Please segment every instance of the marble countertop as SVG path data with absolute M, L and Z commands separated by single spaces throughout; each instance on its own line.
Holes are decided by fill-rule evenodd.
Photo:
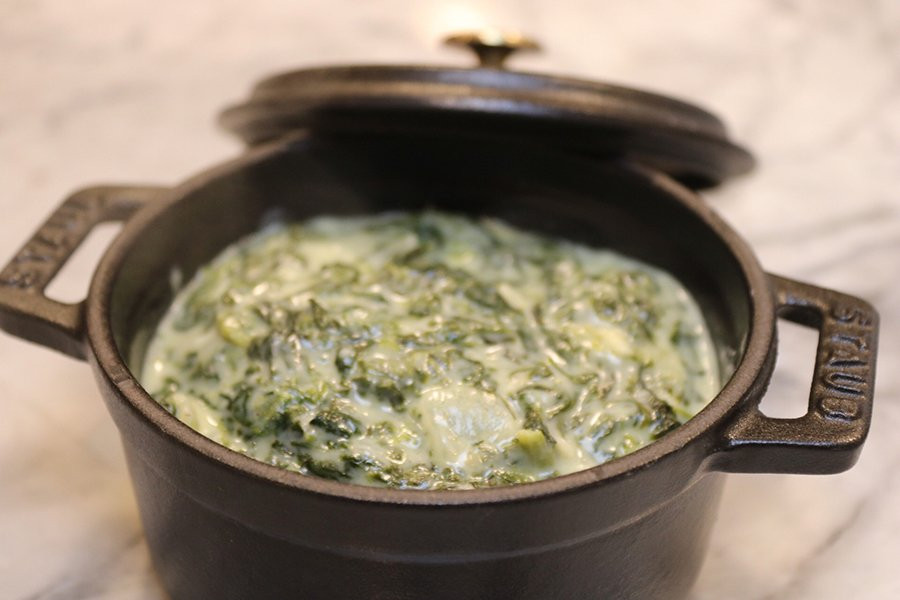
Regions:
M 612 80 L 700 101 L 725 119 L 735 137 L 754 151 L 760 162 L 755 173 L 706 194 L 710 202 L 751 243 L 767 270 L 865 297 L 882 312 L 882 337 L 874 425 L 859 464 L 848 473 L 824 477 L 779 475 L 729 476 L 707 560 L 693 592 L 693 600 L 900 598 L 900 402 L 900 10 L 897 1 L 706 0 L 623 2 L 389 1 L 362 3 L 351 0 L 231 0 L 123 2 L 117 0 L 9 1 L 0 4 L 0 259 L 8 258 L 69 191 L 93 182 L 147 182 L 169 184 L 239 152 L 241 146 L 214 127 L 213 116 L 226 104 L 243 97 L 258 77 L 294 66 L 339 62 L 433 62 L 462 65 L 469 59 L 437 43 L 446 32 L 488 24 L 523 30 L 542 40 L 546 52 L 513 59 L 514 67 Z M 165 597 L 151 570 L 117 435 L 86 365 L 2 334 L 0 348 L 0 598 L 42 600 L 101 598 L 155 600 Z M 814 334 L 785 325 L 777 370 L 764 406 L 769 415 L 790 414 L 805 402 L 812 370 Z M 79 299 L 105 240 L 96 238 L 81 252 L 53 290 L 60 299 Z

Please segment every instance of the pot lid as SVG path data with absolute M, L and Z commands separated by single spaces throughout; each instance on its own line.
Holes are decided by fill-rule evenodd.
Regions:
M 591 156 L 628 160 L 668 174 L 697 188 L 712 185 L 750 170 L 754 161 L 748 152 L 731 141 L 722 120 L 698 106 L 657 94 L 606 83 L 503 69 L 504 60 L 513 52 L 539 49 L 535 42 L 520 35 L 481 32 L 452 35 L 446 43 L 472 49 L 480 61 L 475 68 L 424 66 L 340 66 L 299 70 L 266 78 L 255 86 L 248 100 L 225 110 L 219 119 L 224 127 L 252 146 L 302 131 L 333 133 L 441 135 L 544 144 Z

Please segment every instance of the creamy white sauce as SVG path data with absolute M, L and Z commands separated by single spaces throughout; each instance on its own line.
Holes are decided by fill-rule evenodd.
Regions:
M 302 224 L 272 226 L 229 247 L 181 290 L 150 341 L 141 382 L 174 415 L 205 436 L 259 460 L 301 472 L 355 483 L 420 488 L 461 488 L 526 482 L 588 468 L 644 446 L 697 413 L 719 391 L 718 371 L 711 339 L 696 304 L 673 276 L 617 254 L 523 232 L 495 220 L 475 221 L 438 212 L 351 218 L 318 218 Z

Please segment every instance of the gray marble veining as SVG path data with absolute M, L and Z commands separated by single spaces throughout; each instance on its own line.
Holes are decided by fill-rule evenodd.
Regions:
M 753 174 L 706 194 L 710 202 L 747 238 L 768 270 L 867 297 L 883 313 L 875 423 L 859 465 L 845 474 L 826 477 L 758 475 L 729 477 L 708 557 L 692 599 L 814 600 L 900 598 L 897 558 L 900 554 L 900 335 L 900 4 L 893 0 L 816 2 L 812 0 L 640 2 L 459 1 L 358 3 L 351 0 L 286 0 L 125 3 L 108 0 L 76 2 L 0 2 L 0 257 L 8 257 L 66 193 L 90 182 L 172 182 L 240 151 L 238 144 L 215 129 L 212 116 L 226 103 L 243 97 L 254 79 L 282 68 L 332 62 L 414 62 L 465 63 L 469 58 L 441 48 L 436 40 L 451 30 L 489 24 L 521 29 L 543 41 L 546 53 L 514 59 L 512 66 L 623 82 L 700 101 L 725 117 L 735 137 L 754 151 L 761 162 Z M 158 599 L 165 597 L 152 573 L 116 435 L 85 365 L 3 336 L 0 347 L 0 599 Z M 777 371 L 766 406 L 806 396 L 813 356 L 808 336 L 785 327 Z M 77 299 L 93 266 L 86 260 L 56 289 Z

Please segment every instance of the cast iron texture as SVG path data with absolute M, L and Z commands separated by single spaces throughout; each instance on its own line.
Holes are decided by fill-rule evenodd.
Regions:
M 247 101 L 223 112 L 221 123 L 251 145 L 276 139 L 297 131 L 393 134 L 468 136 L 474 145 L 483 140 L 501 140 L 509 144 L 536 141 L 572 152 L 605 159 L 622 159 L 663 172 L 694 187 L 704 187 L 750 170 L 754 162 L 749 153 L 729 140 L 725 126 L 716 116 L 692 104 L 632 88 L 570 78 L 489 68 L 474 69 L 418 66 L 348 66 L 300 70 L 268 78 L 258 84 Z
M 746 244 L 691 192 L 662 175 L 623 163 L 589 160 L 526 145 L 473 145 L 447 139 L 369 138 L 313 136 L 262 147 L 162 194 L 130 218 L 98 267 L 83 309 L 84 329 L 58 328 L 58 337 L 30 335 L 26 319 L 37 318 L 53 330 L 52 320 L 17 301 L 21 290 L 9 282 L 0 289 L 0 326 L 65 352 L 79 347 L 91 362 L 101 390 L 122 437 L 149 547 L 158 573 L 172 598 L 437 598 L 680 598 L 686 595 L 702 559 L 722 483 L 721 471 L 835 472 L 852 466 L 866 435 L 871 415 L 877 321 L 873 308 L 856 298 L 764 274 Z M 500 217 L 516 225 L 622 251 L 671 271 L 689 287 L 702 306 L 722 357 L 736 364 L 721 393 L 698 416 L 664 438 L 632 454 L 589 470 L 532 484 L 470 491 L 400 491 L 343 484 L 280 470 L 219 446 L 174 419 L 142 389 L 129 366 L 140 365 L 148 334 L 171 299 L 170 272 L 177 267 L 186 278 L 231 241 L 254 230 L 275 209 L 287 218 L 419 208 L 426 206 Z M 770 419 L 756 408 L 771 376 L 775 351 L 775 320 L 778 313 L 821 331 L 809 413 L 800 419 Z M 78 243 L 74 236 L 44 258 L 56 268 Z M 13 263 L 31 264 L 19 254 Z
M 102 186 L 74 193 L 56 210 L 0 273 L 0 289 L 2 305 L 0 312 L 0 328 L 18 337 L 56 349 L 75 358 L 84 359 L 83 302 L 72 304 L 64 303 L 48 298 L 43 292 L 74 251 L 96 225 L 104 222 L 126 220 L 147 200 L 155 196 L 158 189 L 151 186 Z

